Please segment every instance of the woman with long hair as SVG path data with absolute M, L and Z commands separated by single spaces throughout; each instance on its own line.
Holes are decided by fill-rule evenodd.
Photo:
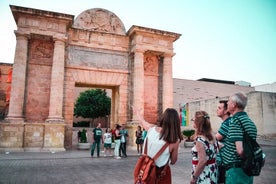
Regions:
M 177 160 L 178 156 L 178 152 L 179 144 L 183 138 L 181 133 L 179 116 L 177 111 L 172 108 L 167 108 L 160 118 L 160 123 L 157 125 L 149 123 L 142 117 L 138 109 L 133 108 L 134 111 L 135 112 L 140 124 L 147 132 L 147 136 L 144 145 L 144 147 L 147 140 L 147 155 L 153 157 L 161 148 L 161 147 L 167 143 L 169 143 L 169 145 L 165 150 L 155 162 L 157 169 L 158 179 L 155 183 L 162 184 L 160 183 L 167 184 L 171 184 L 172 181 L 171 176 L 171 172 L 169 164 L 175 164 Z M 162 170 L 162 175 L 160 174 Z
M 195 129 L 195 144 L 193 148 L 192 149 L 192 164 L 193 168 L 192 175 L 190 183 L 193 184 L 195 183 L 200 184 L 207 183 L 205 184 L 217 183 L 217 169 L 216 160 L 217 146 L 215 138 L 212 132 L 211 124 L 209 115 L 204 111 L 198 111 L 195 113 L 195 117 L 191 120 L 195 123 L 193 125 Z

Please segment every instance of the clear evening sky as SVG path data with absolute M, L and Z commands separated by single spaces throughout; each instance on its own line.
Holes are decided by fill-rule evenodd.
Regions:
M 1 47 L 0 56 L 0 62 L 5 63 L 13 63 L 16 40 L 14 33 L 16 26 L 9 5 L 14 5 L 74 15 L 76 17 L 85 10 L 93 8 L 104 8 L 116 14 L 124 24 L 127 32 L 132 25 L 134 25 L 163 30 L 183 34 L 174 44 L 174 51 L 176 54 L 173 58 L 173 77 L 176 78 L 196 80 L 202 78 L 208 78 L 233 81 L 243 81 L 250 82 L 253 86 L 276 82 L 276 0 L 0 0 L 0 43 Z

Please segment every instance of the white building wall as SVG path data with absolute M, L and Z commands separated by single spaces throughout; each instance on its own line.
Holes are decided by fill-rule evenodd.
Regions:
M 271 84 L 265 84 L 257 86 L 255 86 L 255 90 L 257 91 L 268 92 L 276 93 L 276 82 L 275 82 Z

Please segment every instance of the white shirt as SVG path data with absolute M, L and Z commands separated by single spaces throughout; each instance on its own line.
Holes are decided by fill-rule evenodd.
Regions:
M 104 133 L 104 143 L 111 144 L 112 142 L 112 137 L 111 133 Z
M 152 127 L 148 130 L 146 140 L 144 141 L 148 140 L 147 147 L 147 155 L 149 155 L 152 159 L 156 154 L 162 147 L 166 142 L 162 139 L 160 141 L 160 133 L 156 131 L 156 127 Z M 167 147 L 163 153 L 159 156 L 155 162 L 155 163 L 158 167 L 162 167 L 163 166 L 167 163 L 170 156 L 169 149 L 169 147 Z M 144 148 L 145 146 L 145 141 L 144 143 Z

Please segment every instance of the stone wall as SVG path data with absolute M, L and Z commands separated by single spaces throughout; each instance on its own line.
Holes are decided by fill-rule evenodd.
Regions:
M 4 119 L 8 112 L 9 98 L 10 94 L 11 82 L 11 77 L 13 64 L 4 63 L 0 63 L 0 120 Z
M 179 104 L 188 103 L 190 102 L 203 100 L 217 98 L 222 98 L 230 95 L 236 92 L 242 92 L 247 93 L 253 91 L 255 91 L 254 87 L 243 86 L 239 85 L 231 84 L 227 84 L 214 82 L 198 81 L 194 80 L 180 79 L 174 78 L 173 81 L 174 85 L 173 86 L 174 108 L 179 108 Z
M 0 123 L 0 150 L 7 151 L 65 151 L 64 146 L 64 125 L 62 124 L 26 123 Z

